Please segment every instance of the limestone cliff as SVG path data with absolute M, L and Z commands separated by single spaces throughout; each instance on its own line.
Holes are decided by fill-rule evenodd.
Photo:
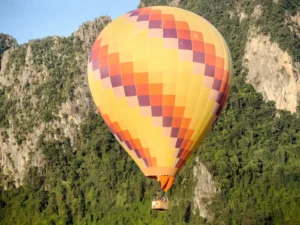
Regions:
M 1 114 L 2 122 L 0 128 L 0 168 L 2 172 L 0 179 L 0 186 L 21 186 L 26 170 L 31 166 L 41 167 L 44 163 L 44 157 L 39 148 L 39 142 L 41 138 L 60 140 L 68 137 L 72 144 L 79 125 L 86 116 L 90 108 L 95 106 L 91 104 L 86 78 L 86 61 L 88 54 L 87 50 L 91 45 L 94 39 L 103 27 L 110 21 L 110 17 L 101 17 L 92 22 L 88 22 L 84 24 L 69 38 L 55 37 L 50 37 L 43 39 L 33 40 L 18 47 L 10 36 L 0 36 L 0 43 L 6 43 L 5 48 L 1 47 L 3 55 L 1 62 L 0 85 L 3 103 Z
M 291 16 L 291 20 L 294 22 L 300 27 L 300 12 L 298 12 L 295 16 Z
M 11 35 L 0 33 L 0 71 L 2 66 L 1 63 L 1 61 L 4 53 L 10 49 L 12 49 L 16 47 L 17 47 L 18 43 L 17 42 Z
M 209 212 L 208 207 L 212 202 L 212 197 L 219 191 L 215 182 L 214 181 L 212 176 L 204 164 L 200 162 L 199 158 L 197 157 L 196 156 L 195 165 L 193 169 L 194 178 L 196 183 L 194 191 L 194 200 L 193 198 L 194 204 L 194 215 L 196 212 L 197 207 L 199 209 L 199 213 L 201 217 L 211 219 L 212 215 L 210 211 Z
M 296 108 L 298 104 L 300 91 L 300 83 L 299 79 L 300 73 L 300 66 L 299 62 L 294 62 L 292 58 L 288 53 L 281 50 L 278 44 L 270 41 L 270 37 L 258 34 L 253 29 L 249 34 L 245 50 L 244 61 L 244 65 L 249 71 L 247 78 L 247 82 L 251 83 L 257 91 L 263 94 L 266 101 L 275 101 L 277 109 L 284 109 L 292 112 L 296 112 Z
M 83 41 L 83 46 L 86 54 L 88 54 L 90 45 L 91 45 L 98 35 L 100 30 L 102 30 L 107 24 L 111 22 L 111 18 L 108 16 L 102 16 L 98 18 L 97 18 L 93 21 L 89 21 L 84 23 L 80 26 L 78 30 L 72 34 L 73 36 L 78 37 Z

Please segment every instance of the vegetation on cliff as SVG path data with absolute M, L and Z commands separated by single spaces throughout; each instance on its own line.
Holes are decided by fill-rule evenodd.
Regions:
M 0 207 L 0 224 L 7 224 L 222 224 L 300 224 L 300 167 L 299 163 L 300 153 L 300 123 L 299 112 L 292 114 L 287 111 L 276 110 L 273 102 L 264 102 L 261 94 L 256 93 L 252 86 L 244 82 L 248 72 L 241 66 L 249 27 L 257 25 L 262 33 L 270 34 L 272 39 L 291 54 L 295 62 L 299 62 L 300 51 L 299 38 L 290 29 L 286 29 L 286 20 L 287 12 L 294 16 L 299 7 L 298 1 L 243 1 L 238 7 L 233 0 L 220 1 L 214 0 L 210 1 L 182 0 L 178 6 L 192 11 L 206 18 L 218 28 L 227 41 L 231 50 L 234 64 L 234 80 L 226 108 L 212 131 L 186 165 L 168 194 L 171 201 L 170 210 L 166 212 L 155 212 L 150 210 L 150 202 L 156 186 L 154 181 L 145 178 L 137 167 L 115 140 L 98 114 L 94 114 L 95 108 L 90 109 L 89 116 L 81 125 L 73 146 L 67 136 L 57 140 L 46 138 L 45 132 L 40 135 L 37 149 L 41 150 L 46 160 L 45 168 L 33 167 L 28 168 L 23 187 L 17 189 L 13 188 L 9 191 L 1 190 Z M 72 37 L 60 40 L 62 60 L 58 60 L 51 50 L 54 44 L 52 39 L 44 39 L 33 44 L 34 65 L 38 68 L 46 67 L 51 78 L 34 92 L 41 96 L 47 94 L 46 100 L 53 102 L 48 109 L 40 105 L 42 119 L 47 123 L 53 119 L 50 115 L 66 100 L 72 100 L 73 78 L 80 72 L 75 64 L 74 54 L 80 52 L 81 42 Z M 215 197 L 210 209 L 214 216 L 212 221 L 199 217 L 199 212 L 193 213 L 193 161 L 196 156 L 207 166 L 215 179 L 220 191 Z M 1 107 L 9 103 L 6 96 L 7 88 L 0 91 L 0 118 L 5 118 L 7 107 Z M 262 14 L 258 19 L 248 18 L 241 20 L 239 15 L 241 10 L 250 16 L 258 4 L 262 5 Z M 171 1 L 144 0 L 141 6 L 169 4 Z M 7 127 L 7 119 L 0 123 L 1 127 Z M 16 60 L 12 65 L 23 61 Z

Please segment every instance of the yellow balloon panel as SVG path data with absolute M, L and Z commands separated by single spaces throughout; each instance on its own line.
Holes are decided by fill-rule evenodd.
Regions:
M 175 177 L 177 172 L 184 164 L 190 155 L 198 146 L 205 137 L 220 114 L 227 99 L 231 83 L 231 56 L 226 43 L 221 35 L 208 21 L 193 13 L 179 8 L 154 6 L 134 10 L 117 18 L 104 28 L 92 46 L 88 62 L 88 79 L 91 92 L 96 105 L 101 115 L 112 132 L 146 176 L 153 177 L 168 176 Z M 166 190 L 170 188 L 174 179 L 160 178 Z

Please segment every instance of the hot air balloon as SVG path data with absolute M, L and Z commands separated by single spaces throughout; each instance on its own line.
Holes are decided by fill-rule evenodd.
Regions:
M 112 133 L 130 156 L 135 162 L 146 177 L 154 178 L 158 180 L 163 191 L 168 191 L 172 186 L 178 172 L 207 135 L 221 113 L 226 102 L 232 81 L 232 71 L 230 51 L 223 37 L 212 24 L 200 16 L 184 9 L 165 6 L 154 6 L 133 10 L 115 19 L 102 30 L 91 47 L 88 63 L 88 81 L 92 97 L 99 112 Z

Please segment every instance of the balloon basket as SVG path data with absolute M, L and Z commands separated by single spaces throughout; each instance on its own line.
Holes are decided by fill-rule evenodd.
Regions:
M 152 201 L 152 209 L 155 210 L 168 210 L 168 205 L 169 203 L 167 199 L 165 199 L 161 198 L 163 199 L 153 200 Z

